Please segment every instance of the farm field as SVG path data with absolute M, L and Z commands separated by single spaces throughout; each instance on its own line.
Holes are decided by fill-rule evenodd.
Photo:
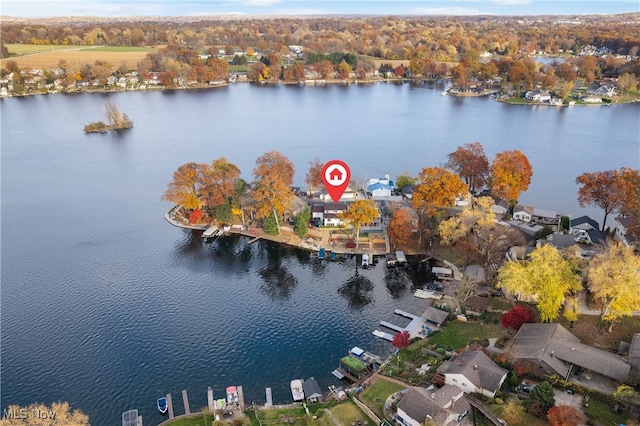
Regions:
M 7 59 L 0 60 L 0 66 L 4 68 L 7 60 L 14 60 L 20 68 L 44 69 L 57 68 L 59 60 L 63 59 L 71 66 L 89 64 L 94 64 L 98 60 L 109 63 L 114 70 L 124 63 L 128 69 L 135 69 L 138 62 L 143 59 L 147 53 L 154 51 L 156 47 L 120 47 L 98 46 L 94 47 L 84 46 L 36 45 L 17 44 L 6 44 L 7 49 L 12 56 Z

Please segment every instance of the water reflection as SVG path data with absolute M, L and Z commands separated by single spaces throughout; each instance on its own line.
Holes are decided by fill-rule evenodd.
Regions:
M 338 290 L 338 293 L 347 298 L 350 307 L 360 308 L 369 304 L 373 301 L 371 293 L 374 287 L 373 282 L 366 277 L 361 275 L 356 271 L 355 275 L 347 280 Z
M 384 282 L 392 298 L 395 299 L 399 298 L 407 289 L 407 285 L 410 280 L 407 273 L 404 268 L 387 268 L 385 272 Z
M 289 299 L 291 296 L 298 283 L 297 278 L 290 273 L 287 269 L 279 264 L 270 265 L 259 270 L 258 274 L 264 280 L 264 284 L 260 286 L 260 290 L 272 299 L 284 301 Z

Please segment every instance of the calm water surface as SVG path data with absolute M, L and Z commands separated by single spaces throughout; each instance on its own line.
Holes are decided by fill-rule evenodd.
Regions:
M 412 287 L 423 283 L 425 278 L 412 273 L 388 274 L 382 264 L 363 273 L 375 286 L 362 300 L 340 296 L 337 289 L 355 274 L 355 259 L 321 265 L 309 259 L 308 253 L 261 242 L 249 246 L 244 238 L 223 238 L 212 244 L 203 244 L 197 236 L 166 224 L 162 214 L 171 206 L 159 200 L 175 168 L 188 161 L 208 162 L 223 155 L 239 166 L 248 181 L 256 158 L 272 148 L 286 155 L 297 165 L 296 184 L 302 186 L 309 161 L 316 157 L 323 161 L 338 158 L 348 162 L 356 178 L 408 172 L 415 175 L 424 167 L 444 164 L 447 154 L 466 142 L 481 141 L 489 158 L 506 149 L 520 149 L 530 158 L 534 173 L 532 184 L 520 201 L 576 217 L 587 213 L 600 220 L 600 212 L 577 207 L 575 177 L 584 172 L 640 166 L 640 105 L 563 108 L 508 106 L 487 98 L 459 99 L 440 95 L 442 87 L 377 84 L 372 86 L 296 87 L 240 85 L 206 91 L 37 96 L 0 100 L 2 132 L 1 301 L 2 328 L 1 405 L 66 400 L 89 415 L 93 425 L 119 425 L 121 411 L 137 407 L 148 425 L 163 420 L 155 411 L 155 399 L 171 391 L 177 414 L 182 412 L 180 390 L 188 389 L 192 410 L 205 406 L 207 385 L 220 397 L 227 385 L 243 384 L 247 401 L 264 402 L 264 387 L 272 386 L 276 402 L 290 401 L 289 380 L 314 376 L 324 388 L 333 381 L 330 372 L 348 349 L 355 345 L 386 355 L 392 346 L 370 334 L 381 319 L 404 324 L 393 312 L 396 307 L 420 313 L 424 303 L 412 296 Z M 103 120 L 102 104 L 114 100 L 136 125 L 122 134 L 85 135 L 81 128 L 90 121 Z

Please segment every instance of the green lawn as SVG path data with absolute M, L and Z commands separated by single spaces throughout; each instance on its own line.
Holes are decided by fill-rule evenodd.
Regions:
M 626 416 L 615 413 L 612 406 L 600 400 L 597 397 L 591 396 L 588 402 L 588 407 L 583 408 L 584 413 L 592 425 L 593 424 L 612 425 L 625 424 Z
M 384 418 L 383 410 L 386 399 L 391 395 L 406 388 L 407 387 L 384 379 L 379 379 L 361 393 L 360 398 L 366 405 L 382 419 Z
M 215 417 L 211 414 L 202 414 L 190 417 L 176 419 L 166 424 L 173 426 L 204 426 L 211 425 Z
M 357 416 L 362 421 L 367 421 L 371 424 L 373 424 L 372 420 L 367 417 L 350 399 L 337 405 L 330 409 L 334 417 L 338 419 L 341 425 L 349 425 L 355 422 Z M 334 424 L 331 420 L 328 415 L 325 415 L 318 419 L 326 420 L 328 426 L 334 426 Z
M 465 323 L 456 321 L 450 321 L 446 323 L 444 330 L 433 336 L 428 338 L 428 343 L 431 345 L 440 344 L 448 348 L 457 349 L 464 347 L 472 340 L 481 340 L 494 337 L 499 338 L 507 333 L 507 330 L 498 324 L 489 323 L 485 325 L 482 321 Z

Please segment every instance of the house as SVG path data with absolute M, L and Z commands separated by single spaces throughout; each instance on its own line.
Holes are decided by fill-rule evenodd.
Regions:
M 311 404 L 321 402 L 323 402 L 323 395 L 320 387 L 318 383 L 315 378 L 311 377 L 303 382 L 302 387 L 303 385 L 303 390 L 307 403 Z
M 406 185 L 402 187 L 400 191 L 402 195 L 402 196 L 408 199 L 412 199 L 415 191 L 415 186 L 413 185 Z
M 550 92 L 537 89 L 535 90 L 529 91 L 525 94 L 525 98 L 528 100 L 535 102 L 546 102 L 550 101 L 551 97 Z
M 623 244 L 633 246 L 637 249 L 640 249 L 640 217 L 636 216 L 629 216 L 627 217 L 619 216 L 615 218 L 618 225 L 616 228 L 616 239 L 622 242 Z
M 610 85 L 603 85 L 601 86 L 596 85 L 592 86 L 587 89 L 587 93 L 592 95 L 596 95 L 608 97 L 612 97 L 615 96 L 616 92 L 615 87 Z
M 598 103 L 602 103 L 602 99 L 600 97 L 592 96 L 585 96 L 580 99 L 585 103 L 594 104 Z
M 398 403 L 397 408 L 396 421 L 398 425 L 413 426 L 422 426 L 427 418 L 431 419 L 440 426 L 457 425 L 472 425 L 469 414 L 471 410 L 471 406 L 465 398 L 462 390 L 456 386 L 450 385 L 445 385 L 439 389 L 433 388 L 428 389 L 420 387 L 410 387 L 404 394 Z
M 464 302 L 467 312 L 471 312 L 481 314 L 485 312 L 489 301 L 488 297 L 484 297 L 476 295 L 472 295 L 467 298 Z
M 533 214 L 533 209 L 532 207 L 517 205 L 514 207 L 513 218 L 513 219 L 524 222 L 531 222 Z
M 554 211 L 541 209 L 533 207 L 532 218 L 531 220 L 539 224 L 553 225 L 557 225 L 559 219 L 558 214 Z
M 359 196 L 357 192 L 353 189 L 351 187 L 347 187 L 344 192 L 340 199 L 341 201 L 354 200 Z M 327 201 L 332 200 L 332 198 L 329 193 L 325 191 L 324 189 L 320 197 L 322 200 Z
M 514 338 L 510 353 L 515 360 L 526 360 L 533 363 L 543 370 L 556 374 L 566 380 L 570 379 L 572 375 L 580 375 L 588 377 L 597 375 L 623 382 L 627 379 L 630 371 L 630 365 L 617 355 L 582 343 L 580 340 L 559 324 L 539 323 L 524 323 Z
M 436 327 L 440 327 L 447 318 L 449 314 L 448 312 L 429 306 L 423 314 L 422 317 L 424 320 L 436 326 Z
M 344 221 L 338 216 L 349 208 L 346 203 L 338 203 L 328 202 L 324 204 L 324 209 L 322 218 L 322 222 L 324 226 L 330 226 L 339 227 L 343 225 Z
M 385 174 L 384 178 L 375 178 L 367 180 L 367 192 L 372 194 L 372 197 L 380 197 L 391 196 L 392 192 L 395 187 L 394 182 L 390 180 L 390 174 Z
M 597 222 L 587 216 L 583 216 L 570 221 L 570 226 L 569 233 L 574 236 L 575 241 L 593 244 L 603 245 L 606 240 L 606 234 L 600 230 Z
M 546 244 L 550 244 L 559 250 L 570 247 L 576 244 L 576 242 L 573 236 L 562 233 L 555 233 L 547 235 L 544 239 L 536 241 L 536 247 L 540 247 Z
M 466 351 L 451 359 L 443 362 L 438 368 L 436 372 L 436 383 L 440 382 L 451 385 L 457 386 L 466 393 L 478 393 L 485 396 L 493 398 L 502 385 L 507 376 L 508 371 L 498 365 L 482 351 Z
M 509 202 L 505 200 L 501 199 L 497 199 L 493 205 L 491 206 L 491 210 L 500 218 L 504 217 L 509 211 Z

